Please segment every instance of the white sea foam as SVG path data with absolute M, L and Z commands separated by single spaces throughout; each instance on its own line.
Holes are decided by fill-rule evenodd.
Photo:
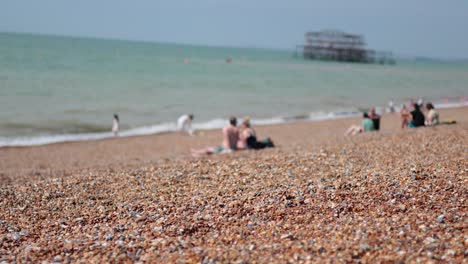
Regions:
M 11 146 L 34 146 L 62 142 L 72 141 L 76 141 L 97 140 L 112 137 L 112 132 L 106 132 L 104 133 L 95 133 L 73 134 L 47 135 L 36 136 L 26 137 L 18 137 L 14 138 L 0 137 L 0 147 Z
M 435 108 L 453 108 L 465 106 L 468 106 L 468 101 L 466 102 L 461 102 L 445 103 L 437 103 L 435 104 Z
M 0 147 L 13 146 L 33 146 L 49 144 L 62 142 L 96 140 L 108 138 L 112 138 L 113 134 L 110 132 L 101 132 L 99 133 L 62 134 L 58 135 L 46 135 L 26 137 L 17 137 L 13 138 L 5 137 L 0 137 Z M 166 123 L 145 126 L 137 127 L 126 130 L 120 131 L 119 137 L 125 137 L 156 134 L 171 132 L 175 132 L 177 129 L 175 121 Z M 192 127 L 196 130 L 202 130 L 219 129 L 225 126 L 228 122 L 226 119 L 218 118 L 204 122 L 194 123 Z M 253 125 L 261 125 L 278 124 L 286 122 L 286 119 L 281 117 L 275 117 L 277 118 L 255 119 L 251 120 Z
M 18 137 L 12 138 L 4 137 L 0 137 L 0 147 L 13 146 L 35 146 L 55 143 L 77 141 L 97 140 L 114 137 L 111 132 L 101 132 L 99 133 L 62 134 L 58 135 L 46 135 L 26 137 Z M 315 121 L 356 116 L 356 112 L 333 112 L 329 113 L 321 112 L 315 112 L 303 117 L 295 117 L 291 118 L 279 117 L 256 119 L 251 120 L 252 125 L 268 125 L 302 121 Z M 119 137 L 125 137 L 156 134 L 170 132 L 174 132 L 177 130 L 176 123 L 169 122 L 160 124 L 137 127 L 122 131 L 119 133 Z M 228 122 L 226 119 L 218 118 L 211 120 L 193 124 L 193 128 L 196 130 L 202 130 L 219 129 L 225 126 Z

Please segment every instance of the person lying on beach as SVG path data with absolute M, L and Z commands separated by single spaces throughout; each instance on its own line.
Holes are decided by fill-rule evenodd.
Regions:
M 425 119 L 424 115 L 421 111 L 419 105 L 415 103 L 413 106 L 414 110 L 412 111 L 411 112 L 411 122 L 409 123 L 409 127 L 413 127 L 411 128 L 423 126 L 425 125 Z
M 220 153 L 230 153 L 237 150 L 237 144 L 239 137 L 239 131 L 237 127 L 237 120 L 234 116 L 229 119 L 229 125 L 223 128 L 223 142 L 221 146 L 209 147 L 201 149 L 191 149 L 191 154 L 195 157 L 199 157 L 204 155 L 208 155 Z
M 434 108 L 434 105 L 430 102 L 429 101 L 426 105 L 426 109 L 428 109 L 428 112 L 426 116 L 426 120 L 425 124 L 428 126 L 432 126 L 440 124 L 439 123 L 439 115 L 438 111 Z
M 239 139 L 237 143 L 237 147 L 239 150 L 246 149 L 261 149 L 269 147 L 274 147 L 274 143 L 272 142 L 270 138 L 261 141 L 257 141 L 256 133 L 255 131 L 251 126 L 249 117 L 245 117 L 239 129 Z
M 366 113 L 363 114 L 363 119 L 362 124 L 361 126 L 355 125 L 351 126 L 345 133 L 345 136 L 350 135 L 355 135 L 359 133 L 373 131 L 375 130 L 373 121 L 370 119 L 368 114 Z

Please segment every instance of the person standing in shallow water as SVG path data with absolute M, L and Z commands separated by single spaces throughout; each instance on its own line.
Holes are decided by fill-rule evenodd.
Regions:
M 119 118 L 117 114 L 114 114 L 113 119 L 112 134 L 113 132 L 114 137 L 117 137 L 119 132 Z

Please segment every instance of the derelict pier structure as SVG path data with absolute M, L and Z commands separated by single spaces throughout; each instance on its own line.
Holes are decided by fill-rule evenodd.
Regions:
M 305 45 L 300 45 L 296 47 L 296 55 L 302 53 L 304 59 L 350 62 L 370 63 L 389 64 L 395 64 L 395 60 L 390 52 L 379 52 L 366 48 L 366 44 L 362 35 L 351 34 L 340 31 L 331 31 L 308 32 L 305 35 Z

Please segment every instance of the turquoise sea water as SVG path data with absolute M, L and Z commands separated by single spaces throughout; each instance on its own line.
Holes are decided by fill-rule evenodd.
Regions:
M 421 98 L 441 103 L 449 96 L 451 102 L 459 102 L 459 98 L 468 95 L 468 63 L 406 60 L 397 60 L 397 65 L 360 64 L 308 61 L 293 56 L 293 50 L 289 51 L 213 47 L 77 38 L 6 33 L 0 33 L 0 146 L 11 145 L 29 145 L 71 140 L 101 138 L 109 136 L 113 113 L 119 113 L 123 135 L 146 134 L 173 130 L 178 116 L 184 113 L 195 113 L 196 127 L 200 129 L 220 127 L 230 115 L 240 116 L 250 115 L 258 124 L 280 122 L 298 116 L 312 119 L 331 118 L 342 115 L 353 114 L 372 105 L 380 106 L 381 112 L 392 97 L 396 104 L 407 103 L 410 98 Z M 226 58 L 232 58 L 232 63 L 227 63 Z

